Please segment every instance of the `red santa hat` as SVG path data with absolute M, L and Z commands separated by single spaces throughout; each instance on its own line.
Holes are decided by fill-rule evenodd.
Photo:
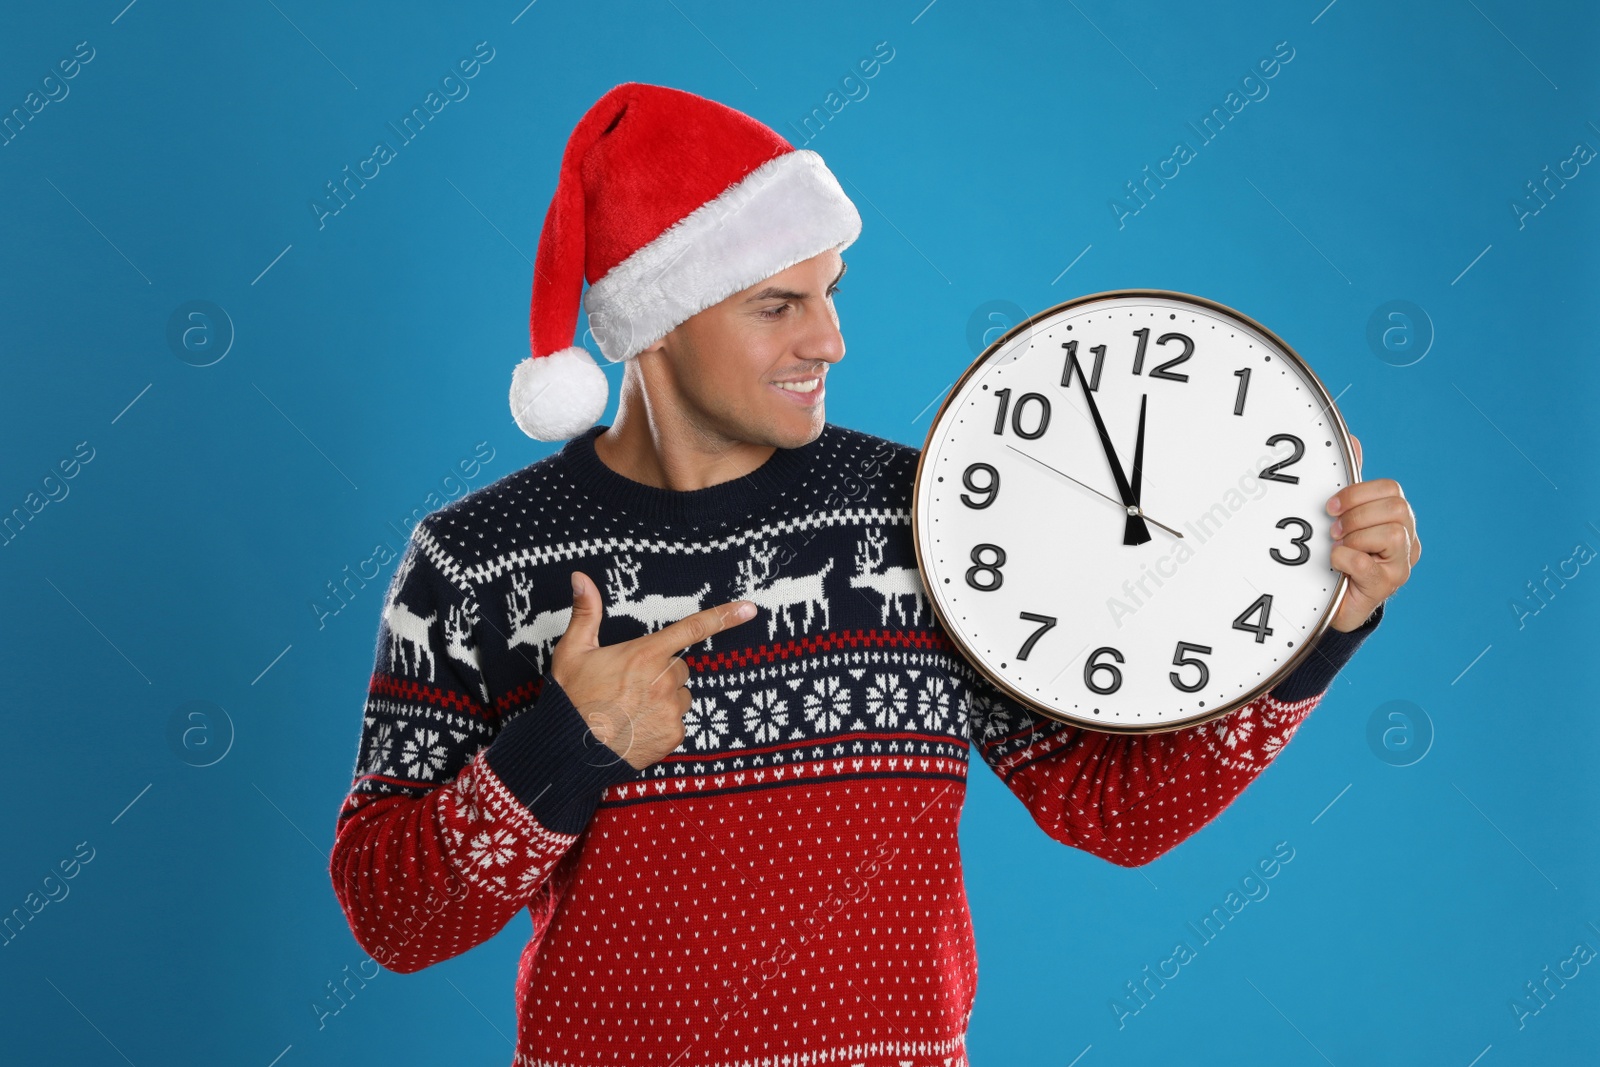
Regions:
M 805 259 L 850 245 L 860 233 L 861 217 L 817 152 L 795 148 L 774 130 L 739 111 L 689 92 L 643 83 L 624 83 L 605 93 L 581 118 L 569 138 L 537 251 L 530 314 L 531 353 L 514 370 L 509 403 L 518 426 L 533 439 L 555 441 L 575 437 L 597 423 L 607 404 L 609 382 L 584 347 L 573 345 L 580 296 L 601 353 L 613 362 L 629 359 L 696 313 Z

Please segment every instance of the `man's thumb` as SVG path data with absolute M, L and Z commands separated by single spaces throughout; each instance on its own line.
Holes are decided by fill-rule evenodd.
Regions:
M 580 570 L 571 573 L 574 596 L 570 621 L 563 637 L 563 643 L 571 642 L 581 649 L 598 648 L 598 634 L 603 612 L 603 601 L 593 583 Z

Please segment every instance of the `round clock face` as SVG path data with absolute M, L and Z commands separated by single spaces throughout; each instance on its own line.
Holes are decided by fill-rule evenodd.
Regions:
M 1226 714 L 1285 678 L 1326 625 L 1343 594 L 1348 578 L 1331 566 L 1327 498 L 1359 478 L 1344 422 L 1320 380 L 1284 342 L 1245 315 L 1204 298 L 1156 290 L 1122 290 L 1070 300 L 1019 325 L 995 342 L 958 380 L 935 417 L 918 463 L 912 513 L 919 567 L 940 620 L 970 662 L 1009 695 L 1044 715 L 1096 730 L 1138 732 L 1174 729 Z

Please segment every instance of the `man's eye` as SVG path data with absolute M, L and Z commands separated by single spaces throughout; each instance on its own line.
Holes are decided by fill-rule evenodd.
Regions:
M 763 314 L 775 317 L 780 312 L 791 306 L 787 303 L 770 308 L 763 309 Z

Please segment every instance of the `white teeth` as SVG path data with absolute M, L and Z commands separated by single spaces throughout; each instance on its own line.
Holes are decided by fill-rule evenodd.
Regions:
M 813 392 L 820 382 L 820 377 L 799 382 L 782 382 L 774 383 L 784 390 L 806 393 Z

